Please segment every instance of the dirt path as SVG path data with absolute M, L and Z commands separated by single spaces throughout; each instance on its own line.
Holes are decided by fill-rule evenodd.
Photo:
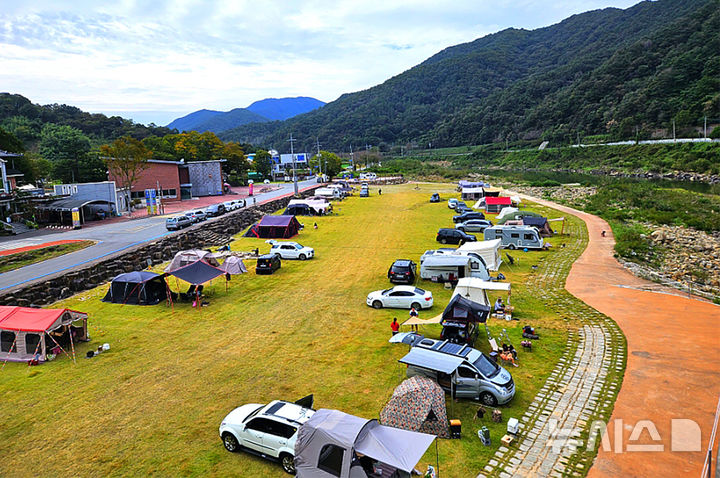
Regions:
M 609 225 L 601 218 L 570 208 L 536 198 L 527 198 L 535 202 L 580 217 L 587 225 L 589 237 L 588 247 L 574 264 L 566 281 L 566 289 L 587 304 L 615 320 L 626 336 L 628 351 L 625 378 L 607 429 L 611 447 L 601 448 L 588 476 L 592 478 L 623 476 L 666 476 L 671 469 L 673 476 L 699 476 L 708 443 L 714 413 L 720 391 L 720 307 L 672 289 L 663 288 L 630 274 L 613 257 L 614 240 Z M 696 443 L 692 428 L 685 427 L 685 435 L 677 425 L 673 437 L 671 432 L 673 419 L 689 419 L 698 424 L 702 435 L 702 446 Z M 632 445 L 662 445 L 662 451 L 632 451 Z M 652 438 L 652 426 L 642 429 L 642 420 L 651 420 L 660 437 L 659 441 Z M 679 445 L 695 451 L 676 451 Z M 638 439 L 630 440 L 633 432 L 640 435 Z M 615 430 L 621 430 L 621 437 L 617 436 Z M 605 238 L 600 234 L 607 230 Z

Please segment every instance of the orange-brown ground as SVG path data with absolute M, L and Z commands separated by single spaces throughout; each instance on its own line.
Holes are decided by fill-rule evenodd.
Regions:
M 720 306 L 641 279 L 626 271 L 613 257 L 614 240 L 609 225 L 601 218 L 570 208 L 534 198 L 537 202 L 577 216 L 586 222 L 589 235 L 588 247 L 572 267 L 566 282 L 566 290 L 616 321 L 627 338 L 628 355 L 625 376 L 607 431 L 611 446 L 607 449 L 601 448 L 588 476 L 592 478 L 626 476 L 678 476 L 698 477 L 702 467 L 720 391 Z M 691 419 L 699 425 L 702 435 L 702 447 L 696 452 L 672 452 L 671 419 Z M 640 420 L 651 420 L 660 435 L 661 441 L 653 441 L 648 430 L 642 431 L 639 440 L 629 441 L 632 431 Z M 626 447 L 639 444 L 663 444 L 663 452 L 632 452 Z M 622 420 L 622 447 L 618 442 L 614 432 L 616 420 Z M 687 444 L 692 442 L 676 433 L 675 440 Z M 638 289 L 651 286 L 652 291 Z M 607 237 L 600 235 L 604 229 Z

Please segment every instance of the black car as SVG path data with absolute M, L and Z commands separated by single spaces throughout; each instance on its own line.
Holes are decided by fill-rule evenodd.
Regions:
M 436 203 L 440 202 L 440 197 L 438 193 L 433 193 L 430 199 L 431 204 L 432 203 Z
M 281 260 L 279 254 L 266 254 L 261 256 L 257 258 L 256 274 L 272 274 L 281 267 Z
M 217 204 L 213 204 L 209 206 L 205 209 L 207 216 L 211 216 L 214 217 L 219 216 L 225 213 L 227 211 L 226 210 L 225 206 L 221 203 Z
M 443 327 L 440 336 L 441 340 L 446 340 L 452 343 L 461 344 L 466 344 L 472 347 L 479 333 L 479 329 L 475 322 L 454 320 L 444 320 L 440 323 Z
M 443 244 L 451 243 L 452 244 L 463 244 L 466 242 L 476 242 L 477 240 L 475 236 L 466 233 L 457 229 L 443 228 L 438 231 L 436 238 L 437 241 Z
M 414 284 L 416 277 L 416 263 L 410 260 L 400 259 L 394 262 L 388 271 L 387 276 L 392 283 L 397 283 Z
M 455 211 L 466 210 L 471 210 L 471 208 L 463 201 L 457 201 L 453 207 L 453 208 Z
M 453 217 L 453 222 L 456 223 L 464 222 L 470 220 L 481 219 L 485 219 L 483 212 L 468 211 Z

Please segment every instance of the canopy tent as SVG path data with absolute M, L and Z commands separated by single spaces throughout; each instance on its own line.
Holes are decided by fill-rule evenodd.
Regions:
M 239 257 L 233 256 L 228 256 L 219 268 L 220 270 L 232 275 L 236 275 L 246 273 L 247 269 L 243 261 Z
M 201 260 L 198 261 L 168 273 L 169 274 L 193 285 L 200 285 L 225 274 L 225 272 L 219 268 L 208 264 Z
M 502 191 L 502 188 L 488 187 L 484 187 L 484 196 L 487 197 L 498 197 Z
M 489 271 L 497 271 L 502 263 L 502 260 L 500 255 L 501 239 L 493 239 L 495 240 L 483 241 L 468 242 L 458 247 L 457 251 L 462 251 L 471 252 L 479 255 L 485 263 L 486 267 Z
M 0 306 L 0 360 L 7 361 L 27 361 L 37 357 L 39 361 L 45 361 L 49 350 L 56 346 L 56 342 L 68 340 L 71 344 L 75 341 L 87 341 L 87 314 L 69 309 L 43 309 L 8 306 Z
M 437 383 L 429 378 L 421 376 L 415 376 L 403 381 L 394 391 L 390 399 L 380 413 L 380 423 L 397 428 L 435 435 L 441 438 L 450 438 L 445 398 L 445 392 Z
M 315 412 L 309 420 L 302 425 L 298 431 L 295 447 L 295 465 L 298 478 L 328 478 L 332 476 L 343 478 L 366 478 L 370 475 L 363 468 L 368 460 L 390 476 L 398 470 L 409 475 L 436 437 L 432 435 L 383 426 L 376 421 L 356 417 L 336 410 L 320 409 Z
M 244 236 L 246 237 L 269 238 L 289 238 L 297 234 L 300 228 L 300 224 L 297 220 L 295 216 L 287 215 L 267 215 L 262 218 L 260 222 L 255 224 L 248 229 Z
M 170 272 L 186 266 L 200 260 L 203 260 L 212 266 L 219 267 L 220 265 L 215 254 L 208 251 L 192 249 L 194 250 L 187 250 L 178 252 L 174 257 L 170 263 L 164 270 L 166 272 Z
M 511 206 L 511 199 L 508 197 L 485 197 L 485 211 L 488 213 L 497 213 L 501 211 L 505 207 Z
M 460 294 L 457 294 L 452 297 L 442 314 L 442 321 L 454 321 L 477 322 L 484 323 L 487 319 L 490 313 L 490 306 L 472 301 Z
M 106 295 L 101 301 L 105 302 L 138 305 L 155 305 L 162 301 L 167 299 L 167 294 L 168 288 L 164 277 L 155 273 L 147 271 L 135 271 L 128 273 L 120 274 L 113 279 Z
M 542 237 L 549 237 L 553 235 L 553 232 L 549 225 L 547 218 L 541 217 L 525 216 L 527 217 L 523 217 L 523 225 L 530 226 L 537 228 L 539 232 Z
M 424 325 L 439 324 L 442 320 L 442 314 L 437 316 L 429 319 L 421 319 L 418 317 L 412 317 L 407 320 L 400 325 L 404 325 L 402 326 L 409 325 Z
M 510 301 L 511 283 L 483 281 L 477 278 L 463 278 L 459 280 L 453 292 L 453 297 L 459 295 L 476 303 L 491 307 L 492 305 L 487 295 L 487 291 L 500 291 L 507 292 L 509 305 Z

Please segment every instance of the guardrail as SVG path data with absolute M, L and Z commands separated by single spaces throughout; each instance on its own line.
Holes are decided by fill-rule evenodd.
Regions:
M 701 478 L 713 478 L 712 469 L 712 457 L 718 425 L 718 420 L 720 417 L 720 397 L 719 399 L 714 418 L 713 426 L 708 446 L 706 458 L 702 469 Z M 714 475 L 717 478 L 720 474 L 720 448 L 717 455 L 716 453 L 716 469 Z

